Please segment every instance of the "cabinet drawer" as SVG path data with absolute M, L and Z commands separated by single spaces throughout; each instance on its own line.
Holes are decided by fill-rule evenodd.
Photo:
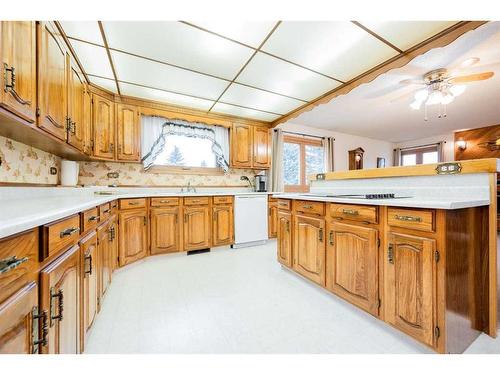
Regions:
M 57 254 L 62 250 L 71 246 L 77 243 L 80 235 L 80 218 L 78 214 L 72 216 L 54 223 L 47 224 L 43 226 L 43 249 L 42 254 L 44 259 L 51 257 Z
M 146 207 L 146 198 L 135 198 L 133 199 L 121 199 L 119 205 L 120 209 L 144 208 Z
M 324 212 L 325 208 L 324 203 L 320 202 L 306 201 L 294 200 L 293 203 L 293 207 L 295 212 L 306 213 L 304 214 L 324 215 Z
M 209 203 L 209 197 L 188 197 L 184 198 L 184 205 L 188 206 L 197 205 L 208 205 Z
M 233 201 L 233 197 L 231 196 L 214 196 L 213 199 L 213 203 L 216 204 L 231 204 Z
M 102 222 L 106 220 L 110 215 L 111 212 L 110 203 L 106 203 L 104 204 L 103 204 L 98 207 L 98 211 L 100 218 L 100 222 Z
M 36 273 L 38 270 L 38 230 L 37 229 L 24 233 L 13 236 L 0 240 L 0 303 L 5 300 L 30 281 L 35 280 Z
M 282 199 L 278 199 L 277 201 L 277 205 L 279 210 L 283 210 L 290 211 L 291 209 L 291 202 L 290 200 Z
M 278 205 L 278 200 L 275 198 L 268 198 L 268 206 L 271 207 L 277 207 Z
M 151 206 L 155 207 L 170 206 L 176 206 L 180 204 L 180 198 L 176 197 L 164 197 L 162 198 L 151 198 Z
M 329 204 L 329 213 L 332 218 L 352 220 L 361 222 L 370 223 L 378 223 L 378 211 L 377 207 L 373 206 L 354 205 L 346 204 L 333 204 Z
M 116 200 L 111 202 L 110 201 L 110 206 L 111 212 L 112 214 L 116 213 L 116 212 L 118 209 L 118 201 Z
M 84 233 L 96 227 L 99 220 L 98 210 L 96 206 L 95 208 L 90 209 L 81 213 L 81 223 L 82 233 Z
M 400 209 L 402 208 L 388 208 L 388 224 L 392 226 L 431 232 L 434 231 L 435 225 L 435 210 Z

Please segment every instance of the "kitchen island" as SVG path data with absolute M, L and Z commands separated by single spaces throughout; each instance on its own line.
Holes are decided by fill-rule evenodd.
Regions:
M 284 266 L 380 319 L 440 353 L 462 353 L 483 331 L 496 338 L 497 330 L 497 298 L 496 191 L 498 159 L 483 159 L 452 163 L 330 173 L 310 176 L 310 193 L 275 195 L 278 199 L 278 260 Z

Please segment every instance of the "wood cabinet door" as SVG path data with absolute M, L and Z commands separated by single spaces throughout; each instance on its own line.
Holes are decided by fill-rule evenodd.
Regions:
M 98 289 L 98 269 L 97 235 L 95 230 L 92 235 L 86 238 L 84 242 L 81 243 L 81 250 L 82 258 L 81 262 L 82 266 L 82 276 L 83 280 L 82 284 L 83 302 L 82 311 L 83 317 L 81 321 L 82 323 L 82 333 L 85 341 L 86 334 L 93 323 L 97 313 Z
M 1 88 L 0 89 L 0 106 L 1 106 L 29 122 L 34 123 L 36 119 L 36 21 L 1 21 L 0 30 L 1 37 L 0 42 L 0 53 L 2 73 L 0 75 Z
M 116 216 L 117 215 L 113 215 L 110 220 L 109 225 L 110 236 L 111 240 L 110 245 L 111 267 L 111 280 L 112 278 L 112 272 L 119 267 L 118 260 L 119 255 L 118 252 L 118 222 Z
M 176 207 L 162 208 L 157 208 L 151 209 L 151 223 L 150 227 L 151 237 L 151 254 L 157 254 L 181 251 L 181 227 L 179 224 L 179 219 L 180 209 L 177 205 Z
M 119 265 L 122 266 L 133 262 L 146 256 L 147 254 L 147 237 L 148 225 L 147 210 L 130 210 L 119 213 Z
M 388 238 L 388 248 L 386 254 L 385 281 L 385 308 L 387 321 L 405 333 L 428 345 L 434 345 L 434 312 L 436 288 L 435 245 L 435 240 L 426 238 L 390 232 Z
M 115 129 L 114 106 L 113 102 L 100 96 L 94 94 L 92 97 L 92 114 L 93 118 L 92 125 L 93 129 L 94 151 L 94 156 L 103 159 L 114 159 L 115 153 Z
M 48 322 L 49 328 L 47 340 L 47 346 L 42 347 L 42 352 L 48 354 L 79 354 L 80 324 L 80 248 L 76 245 L 67 251 L 61 256 L 40 272 L 41 309 L 48 311 Z
M 260 127 L 253 127 L 253 168 L 269 168 L 271 163 L 270 131 L 268 128 Z
M 83 98 L 83 135 L 84 139 L 83 144 L 83 152 L 89 156 L 93 154 L 93 147 L 94 141 L 93 143 L 92 120 L 92 97 L 90 92 L 87 86 L 85 88 Z
M 294 262 L 293 267 L 298 273 L 316 283 L 325 286 L 325 220 L 301 215 L 295 215 L 294 226 Z
M 335 222 L 329 222 L 327 226 L 327 231 L 326 278 L 326 287 L 341 297 L 374 315 L 378 315 L 378 300 L 379 296 L 378 285 L 378 230 L 371 228 Z
M 277 237 L 278 225 L 278 207 L 276 206 L 270 206 L 268 210 L 269 211 L 268 216 L 268 234 L 269 238 L 275 238 Z
M 22 288 L 0 305 L 0 354 L 27 354 L 38 353 L 43 343 L 44 332 L 47 315 L 38 311 L 38 297 L 37 286 L 33 281 Z
M 66 141 L 67 121 L 67 57 L 63 42 L 57 35 L 54 25 L 49 22 L 40 22 L 38 26 L 38 103 L 39 110 L 38 126 L 58 138 Z
M 286 212 L 278 211 L 277 226 L 277 257 L 279 262 L 284 265 L 291 268 L 292 266 L 292 223 L 291 214 Z
M 80 151 L 84 151 L 84 136 L 85 128 L 83 123 L 84 121 L 84 105 L 85 83 L 81 73 L 78 68 L 71 63 L 69 56 L 68 57 L 68 65 L 69 69 L 68 74 L 68 116 L 67 139 L 68 143 L 75 147 Z
M 111 233 L 109 229 L 109 221 L 108 223 L 98 228 L 97 233 L 97 247 L 99 263 L 99 271 L 98 275 L 99 283 L 98 306 L 98 310 L 100 310 L 100 302 L 102 298 L 106 292 L 111 282 L 112 269 L 111 242 Z
M 213 206 L 212 211 L 212 217 L 213 231 L 212 235 L 213 241 L 213 245 L 216 246 L 228 245 L 233 243 L 233 237 L 234 233 L 233 224 L 233 208 L 230 204 L 226 206 Z
M 185 251 L 209 248 L 211 241 L 211 224 L 209 206 L 202 206 L 198 207 L 194 206 L 184 207 L 184 249 Z
M 253 159 L 252 136 L 252 128 L 250 125 L 238 124 L 234 123 L 231 132 L 231 166 L 238 168 L 251 168 Z
M 118 104 L 117 107 L 117 160 L 132 161 L 140 161 L 140 146 L 141 142 L 140 135 L 140 130 L 139 115 L 137 109 L 137 107 L 128 105 Z

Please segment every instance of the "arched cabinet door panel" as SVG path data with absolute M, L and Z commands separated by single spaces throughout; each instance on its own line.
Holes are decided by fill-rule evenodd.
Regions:
M 119 213 L 119 265 L 122 266 L 133 262 L 146 256 L 147 255 L 148 223 L 147 210 L 130 210 Z

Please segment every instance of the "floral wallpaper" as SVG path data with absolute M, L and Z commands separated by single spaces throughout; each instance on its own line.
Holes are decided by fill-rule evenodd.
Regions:
M 58 174 L 54 175 L 50 175 L 50 168 L 55 166 L 59 172 L 60 158 L 51 154 L 1 136 L 0 137 L 0 182 L 15 183 L 58 184 Z

